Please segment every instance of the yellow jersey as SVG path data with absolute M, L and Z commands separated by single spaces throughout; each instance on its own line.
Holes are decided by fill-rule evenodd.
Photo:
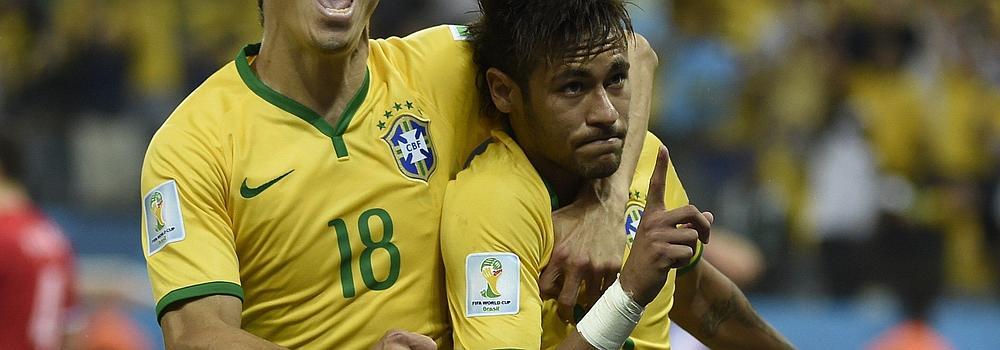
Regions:
M 453 326 L 455 349 L 513 348 L 520 349 L 553 349 L 576 327 L 563 323 L 557 315 L 555 301 L 541 299 L 537 280 L 550 258 L 555 243 L 551 211 L 559 207 L 558 201 L 514 140 L 502 131 L 494 131 L 490 140 L 466 168 L 448 185 L 442 216 L 441 243 L 446 273 L 449 307 Z M 673 300 L 674 283 L 678 269 L 670 271 L 666 285 L 650 304 L 623 349 L 669 349 L 669 313 Z M 624 232 L 628 238 L 629 248 L 636 231 L 646 202 L 646 193 L 660 143 L 653 134 L 647 134 L 632 183 L 630 199 L 626 207 Z M 676 208 L 688 204 L 688 199 L 671 164 L 666 179 L 667 189 L 664 200 L 667 208 Z M 699 243 L 696 255 L 683 270 L 691 268 L 700 258 L 702 249 Z
M 389 328 L 401 328 L 431 336 L 443 347 L 450 347 L 443 270 L 439 256 L 439 222 L 444 189 L 476 144 L 488 136 L 485 119 L 480 119 L 474 65 L 460 26 L 438 26 L 401 39 L 370 40 L 366 79 L 335 126 L 315 112 L 267 87 L 250 67 L 260 45 L 248 45 L 233 62 L 220 69 L 184 100 L 153 137 L 142 168 L 143 218 L 142 241 L 159 317 L 173 303 L 192 298 L 219 294 L 237 296 L 243 300 L 242 328 L 255 335 L 288 348 L 317 349 L 357 349 L 371 347 Z

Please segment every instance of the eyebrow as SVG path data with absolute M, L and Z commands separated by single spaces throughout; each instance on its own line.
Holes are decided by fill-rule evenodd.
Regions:
M 593 77 L 593 73 L 589 69 L 585 69 L 578 66 L 572 66 L 572 64 L 566 64 L 571 66 L 552 77 L 550 81 L 557 81 L 572 78 L 589 78 Z M 622 71 L 626 72 L 630 69 L 630 64 L 628 60 L 620 54 L 617 54 L 613 59 L 609 72 L 620 72 Z
M 617 56 L 612 63 L 610 71 L 628 71 L 630 67 L 630 63 L 624 58 L 620 56 Z
M 572 78 L 589 78 L 593 76 L 590 70 L 578 67 L 572 67 L 560 72 L 553 77 L 551 81 L 555 81 L 562 80 Z
M 553 76 L 552 81 L 557 81 L 572 78 L 589 78 L 594 76 L 590 70 L 579 67 L 571 67 L 565 70 L 564 70 Z M 630 67 L 630 63 L 623 57 L 619 56 L 614 59 L 609 70 L 611 72 L 627 72 Z

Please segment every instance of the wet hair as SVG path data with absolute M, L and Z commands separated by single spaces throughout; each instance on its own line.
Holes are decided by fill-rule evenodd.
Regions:
M 632 35 L 631 19 L 625 7 L 627 2 L 623 0 L 479 0 L 480 17 L 468 25 L 468 36 L 473 49 L 473 58 L 478 67 L 477 84 L 485 113 L 495 117 L 501 114 L 493 104 L 484 74 L 490 68 L 496 68 L 508 75 L 526 92 L 528 79 L 536 68 L 543 64 L 548 66 L 574 59 L 591 57 L 611 49 L 626 47 L 627 37 Z

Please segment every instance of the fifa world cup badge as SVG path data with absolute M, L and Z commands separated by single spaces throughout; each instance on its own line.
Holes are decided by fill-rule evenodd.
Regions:
M 470 317 L 517 314 L 519 310 L 519 302 L 520 286 L 519 282 L 520 266 L 519 258 L 514 254 L 505 252 L 471 253 L 466 260 L 466 316 Z
M 181 213 L 180 200 L 176 181 L 169 180 L 150 190 L 143 198 L 144 224 L 147 236 L 147 254 L 152 255 L 171 243 L 181 241 L 186 237 Z

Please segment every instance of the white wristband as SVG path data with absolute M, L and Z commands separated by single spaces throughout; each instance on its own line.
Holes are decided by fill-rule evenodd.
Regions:
M 600 350 L 619 350 L 639 321 L 645 308 L 631 299 L 623 290 L 617 279 L 603 294 L 590 310 L 577 325 L 577 330 L 591 345 Z

